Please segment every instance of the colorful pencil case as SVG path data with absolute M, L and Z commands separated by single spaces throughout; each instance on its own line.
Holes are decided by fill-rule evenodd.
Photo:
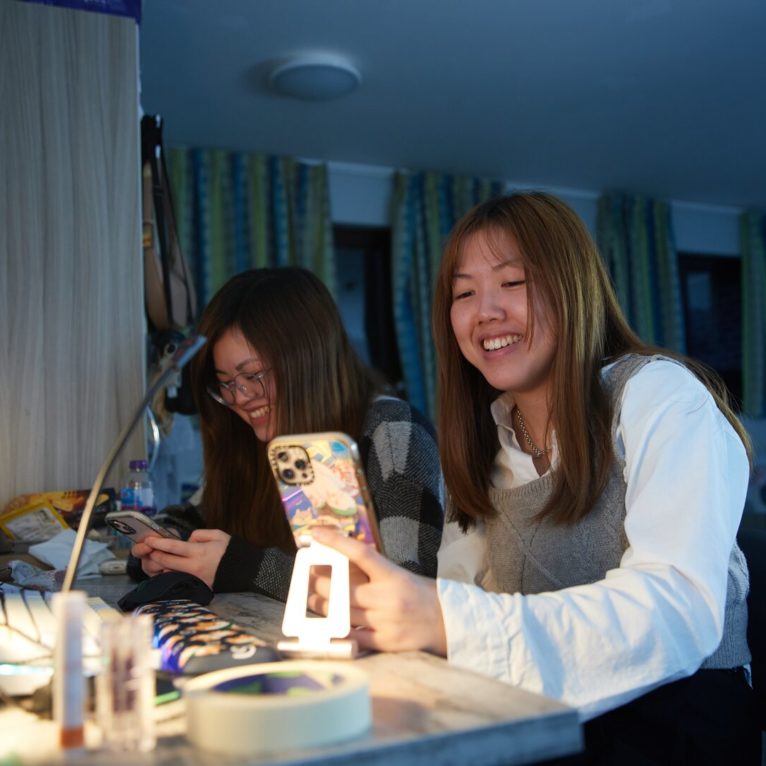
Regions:
M 263 662 L 273 662 L 281 659 L 277 650 L 250 632 L 205 607 L 187 599 L 177 599 L 145 604 L 133 610 L 137 614 L 149 614 L 153 619 L 153 643 L 155 648 L 160 650 L 160 669 L 172 673 L 197 674 L 227 668 Z

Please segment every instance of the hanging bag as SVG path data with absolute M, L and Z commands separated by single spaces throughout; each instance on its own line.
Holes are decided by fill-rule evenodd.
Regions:
M 191 272 L 181 251 L 164 153 L 162 131 L 163 125 L 161 116 L 146 116 L 141 121 L 144 289 L 152 358 L 149 365 L 161 370 L 193 327 L 196 316 L 196 298 Z M 189 384 L 187 366 L 176 385 L 170 386 L 164 393 L 164 409 L 171 413 L 191 414 L 195 412 Z M 154 405 L 155 414 L 162 420 L 162 407 Z

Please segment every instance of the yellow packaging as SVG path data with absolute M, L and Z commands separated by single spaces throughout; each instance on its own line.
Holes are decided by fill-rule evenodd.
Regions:
M 63 490 L 20 495 L 9 501 L 0 513 L 0 528 L 8 538 L 23 541 L 36 541 L 48 539 L 64 529 L 71 528 L 76 529 L 88 498 L 90 490 Z M 99 495 L 94 512 L 94 520 L 100 520 L 108 512 L 114 509 L 114 489 L 106 489 Z

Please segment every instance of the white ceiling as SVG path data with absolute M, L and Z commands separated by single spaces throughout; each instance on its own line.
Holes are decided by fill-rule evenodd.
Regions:
M 225 148 L 417 170 L 426 169 L 506 179 L 527 186 L 598 191 L 615 188 L 671 200 L 766 210 L 766 2 L 762 0 L 144 0 L 140 34 L 143 110 L 164 116 L 166 144 Z M 350 95 L 328 102 L 304 102 L 271 94 L 263 84 L 269 67 L 294 52 L 325 51 L 345 54 L 361 72 L 363 85 Z

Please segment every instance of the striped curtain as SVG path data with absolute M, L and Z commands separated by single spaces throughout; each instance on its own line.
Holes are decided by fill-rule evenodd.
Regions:
M 631 326 L 644 342 L 672 349 L 681 353 L 685 352 L 685 328 L 682 304 L 678 263 L 668 203 L 647 198 L 616 193 L 601 194 L 598 202 L 597 225 L 597 238 L 600 251 L 609 271 L 621 306 Z
M 436 376 L 435 355 L 431 331 L 431 307 L 434 281 L 447 235 L 459 218 L 477 203 L 503 193 L 506 188 L 503 183 L 465 177 L 431 173 L 401 173 L 395 175 L 392 211 L 392 268 L 394 321 L 406 395 L 411 404 L 431 418 L 435 418 L 436 392 Z
M 177 221 L 181 250 L 187 259 L 194 275 L 199 307 L 204 307 L 215 292 L 233 275 L 249 268 L 286 265 L 303 266 L 315 272 L 335 296 L 335 262 L 326 165 L 302 163 L 292 158 L 194 148 L 170 148 L 167 153 L 167 162 Z
M 750 210 L 740 216 L 740 246 L 742 257 L 742 329 L 743 413 L 754 418 L 766 418 L 766 214 Z

